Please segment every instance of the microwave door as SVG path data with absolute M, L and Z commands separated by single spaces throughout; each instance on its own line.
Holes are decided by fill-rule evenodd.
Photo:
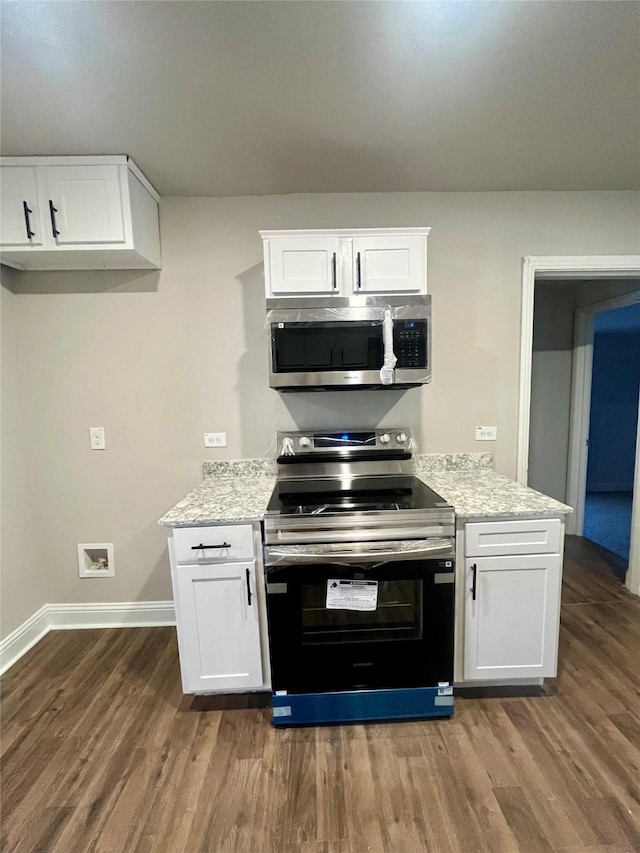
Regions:
M 380 369 L 382 365 L 383 353 L 382 329 L 381 324 L 362 326 L 356 323 L 352 324 L 343 323 L 334 330 L 334 364 L 338 370 L 361 370 L 366 371 Z
M 276 324 L 272 331 L 274 372 L 289 372 L 319 369 L 340 371 L 346 368 L 366 370 L 379 369 L 382 365 L 383 348 L 381 323 L 369 322 L 329 322 Z

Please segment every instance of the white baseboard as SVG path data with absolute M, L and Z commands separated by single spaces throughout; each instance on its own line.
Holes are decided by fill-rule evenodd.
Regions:
M 55 630 L 89 628 L 146 627 L 175 625 L 174 603 L 170 601 L 154 602 L 120 602 L 69 604 L 47 604 L 50 620 L 50 628 Z
M 45 604 L 0 643 L 0 674 L 2 674 L 47 634 L 50 629 L 50 623 L 48 605 Z
M 175 613 L 173 601 L 142 602 L 87 603 L 79 604 L 46 604 L 3 640 L 0 643 L 0 676 L 7 670 L 51 630 L 94 628 L 146 627 L 171 626 L 175 625 Z

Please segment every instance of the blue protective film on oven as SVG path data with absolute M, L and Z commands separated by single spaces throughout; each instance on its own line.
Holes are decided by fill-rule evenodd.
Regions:
M 347 691 L 311 694 L 272 695 L 273 726 L 308 725 L 331 723 L 378 721 L 404 719 L 427 719 L 433 717 L 452 717 L 454 709 L 454 695 L 442 695 L 442 688 L 428 687 L 423 688 Z

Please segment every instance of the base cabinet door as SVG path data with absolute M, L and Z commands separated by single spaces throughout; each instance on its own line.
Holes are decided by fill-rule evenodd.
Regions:
M 255 562 L 248 561 L 227 564 L 193 565 L 178 565 L 174 571 L 174 593 L 176 598 L 178 637 L 183 687 L 185 693 L 209 692 L 240 688 L 256 688 L 262 686 L 263 681 Z
M 561 572 L 561 558 L 559 554 L 526 555 L 467 558 L 465 562 L 466 597 L 465 604 L 465 635 L 464 680 L 489 680 L 498 679 L 552 677 L 556 676 Z

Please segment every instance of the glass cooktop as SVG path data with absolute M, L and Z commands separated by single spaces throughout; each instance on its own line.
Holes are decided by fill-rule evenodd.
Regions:
M 313 515 L 341 512 L 371 512 L 376 511 L 442 509 L 450 506 L 443 498 L 415 477 L 406 476 L 360 477 L 345 479 L 325 479 L 281 480 L 276 484 L 267 509 L 267 513 L 286 515 L 290 514 Z

